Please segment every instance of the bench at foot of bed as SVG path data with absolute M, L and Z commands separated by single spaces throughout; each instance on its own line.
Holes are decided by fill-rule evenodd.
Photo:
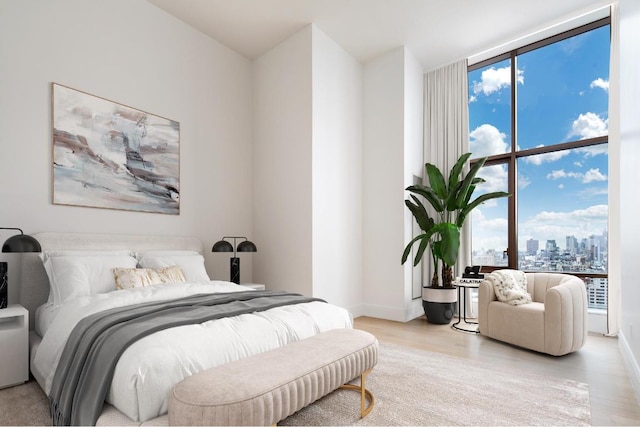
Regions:
M 364 418 L 374 406 L 374 397 L 365 387 L 365 377 L 377 363 L 378 342 L 374 336 L 364 331 L 349 329 L 336 329 L 269 351 L 203 371 L 185 379 L 176 386 L 170 399 L 168 417 L 170 425 L 273 425 L 313 402 L 360 376 L 360 385 L 346 385 L 346 388 L 358 390 L 361 395 L 360 415 Z

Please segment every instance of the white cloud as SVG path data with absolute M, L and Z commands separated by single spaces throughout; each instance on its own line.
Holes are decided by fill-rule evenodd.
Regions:
M 493 218 L 495 219 L 485 220 L 482 225 L 485 228 L 489 230 L 498 231 L 503 231 L 508 229 L 508 220 L 504 218 Z
M 599 169 L 599 168 L 594 169 L 592 168 L 584 174 L 582 182 L 584 183 L 588 183 L 596 181 L 605 181 L 607 180 L 607 176 L 601 173 Z
M 491 199 L 480 204 L 485 208 L 496 207 L 498 206 L 497 199 Z M 474 198 L 473 196 L 472 200 L 478 197 L 481 194 L 475 194 L 474 192 Z
M 477 177 L 483 178 L 485 182 L 477 186 L 473 196 L 476 197 L 481 194 L 490 192 L 501 191 L 507 191 L 508 186 L 507 181 L 508 177 L 507 170 L 505 165 L 494 165 L 484 167 L 479 170 Z
M 564 170 L 553 170 L 552 172 L 547 174 L 547 179 L 557 180 L 555 179 L 557 179 L 566 177 L 566 174 Z
M 525 176 L 519 174 L 518 177 L 518 189 L 521 190 L 527 187 L 531 182 L 529 178 Z
M 474 227 L 480 227 L 485 230 L 496 231 L 506 231 L 508 226 L 508 220 L 505 218 L 496 217 L 498 218 L 488 218 L 483 214 L 481 209 L 477 208 L 472 211 L 472 219 Z
M 559 184 L 558 187 L 558 189 L 564 189 L 564 184 Z
M 477 101 L 477 96 L 473 95 L 471 95 L 468 102 L 470 103 L 474 103 L 473 102 Z
M 601 196 L 607 196 L 608 194 L 608 190 L 607 186 L 598 188 L 599 187 L 589 186 L 582 190 L 578 193 L 579 196 L 585 199 L 593 199 L 594 197 Z
M 581 162 L 579 161 L 575 161 L 573 164 L 578 167 L 582 167 L 583 166 Z
M 585 157 L 592 157 L 603 154 L 608 156 L 608 148 L 607 144 L 597 144 L 599 145 L 594 145 L 580 148 L 576 149 L 576 152 L 583 153 Z
M 470 142 L 470 150 L 473 154 L 473 158 L 483 157 L 491 155 L 504 153 L 508 151 L 508 145 L 505 141 L 506 135 L 498 130 L 496 127 L 489 124 L 483 124 L 475 129 L 469 134 Z
M 518 229 L 520 237 L 519 241 L 524 242 L 528 238 L 533 238 L 542 241 L 550 240 L 554 239 L 560 247 L 564 247 L 566 235 L 574 235 L 577 239 L 587 238 L 593 234 L 600 234 L 607 229 L 608 208 L 607 205 L 596 205 L 584 209 L 567 212 L 544 211 L 539 213 L 532 218 L 526 219 L 519 223 Z
M 579 115 L 578 119 L 573 121 L 570 136 L 577 136 L 581 139 L 587 139 L 607 135 L 608 131 L 608 119 L 603 119 L 595 113 L 589 112 Z
M 608 177 L 600 172 L 599 168 L 594 169 L 592 168 L 585 173 L 577 172 L 566 172 L 562 169 L 558 170 L 554 170 L 546 175 L 547 179 L 555 180 L 565 178 L 573 178 L 579 180 L 583 183 L 588 183 L 596 181 L 606 181 Z
M 601 78 L 598 78 L 590 83 L 590 88 L 595 88 L 595 87 L 603 89 L 604 91 L 608 93 L 609 89 L 609 81 Z
M 482 209 L 476 208 L 471 213 L 472 240 L 473 249 L 482 251 L 490 249 L 495 249 L 501 251 L 507 248 L 508 224 L 508 220 L 502 217 L 488 218 L 483 214 Z
M 481 74 L 481 81 L 479 82 L 474 81 L 473 86 L 473 91 L 475 95 L 482 93 L 486 96 L 498 91 L 503 88 L 511 85 L 511 70 L 510 66 L 500 68 L 496 68 L 492 67 L 483 71 Z M 524 84 L 524 70 L 518 69 L 516 78 L 518 83 Z
M 507 191 L 508 186 L 507 179 L 508 179 L 507 170 L 505 165 L 495 165 L 483 167 L 479 170 L 477 177 L 483 178 L 485 182 L 477 185 L 472 197 L 472 201 L 481 195 L 486 193 L 500 191 Z M 502 198 L 500 199 L 491 199 L 482 203 L 481 206 L 484 208 L 490 208 L 498 206 L 499 200 L 506 200 Z M 471 212 L 474 212 L 479 209 L 477 209 Z
M 543 163 L 548 163 L 556 161 L 569 154 L 569 150 L 561 150 L 563 151 L 558 151 L 530 156 L 524 158 L 525 162 L 535 165 L 539 165 Z M 535 147 L 538 148 L 545 146 L 543 145 L 539 145 Z
M 562 168 L 561 170 L 554 170 L 551 172 L 547 174 L 547 179 L 556 180 L 562 178 L 573 177 L 577 174 L 571 172 L 569 173 L 565 172 Z
M 608 216 L 608 205 L 595 205 L 587 208 L 568 212 L 563 212 L 543 211 L 535 215 L 530 221 L 541 224 L 544 223 L 564 223 L 576 221 L 595 220 L 606 220 Z

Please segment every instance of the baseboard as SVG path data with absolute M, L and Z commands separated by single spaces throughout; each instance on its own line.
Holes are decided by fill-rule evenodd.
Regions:
M 363 304 L 362 316 L 364 316 L 377 318 L 395 321 L 404 322 L 405 314 L 404 310 L 393 307 L 376 305 L 368 304 Z
M 355 311 L 351 311 L 354 317 L 364 316 L 400 322 L 407 322 L 423 315 L 422 303 L 422 299 L 416 299 L 411 301 L 407 307 L 401 308 L 369 304 L 362 304 L 357 316 Z
M 640 368 L 634 355 L 622 331 L 618 332 L 618 346 L 621 354 L 634 390 L 637 402 L 640 402 Z
M 419 298 L 411 301 L 410 307 L 407 311 L 405 318 L 405 321 L 409 321 L 424 315 L 424 311 L 421 298 Z
M 346 307 L 345 307 L 351 314 L 353 318 L 357 318 L 358 317 L 363 316 L 363 304 L 356 304 L 358 305 L 354 305 Z

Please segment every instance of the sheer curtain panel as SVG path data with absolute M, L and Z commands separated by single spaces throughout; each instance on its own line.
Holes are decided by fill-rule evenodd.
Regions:
M 460 156 L 469 151 L 468 79 L 467 60 L 465 59 L 425 74 L 424 88 L 425 92 L 424 97 L 424 163 L 428 162 L 437 166 L 447 178 L 448 172 Z M 459 276 L 464 267 L 471 264 L 471 249 L 470 228 L 468 222 L 461 231 L 461 244 L 459 258 L 454 270 L 454 275 Z M 431 262 L 425 262 L 425 277 L 428 281 L 432 276 L 434 267 Z M 424 257 L 425 261 L 431 257 Z M 470 308 L 472 304 L 465 305 Z

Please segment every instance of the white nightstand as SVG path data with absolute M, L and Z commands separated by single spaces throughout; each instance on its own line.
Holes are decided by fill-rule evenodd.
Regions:
M 247 283 L 243 283 L 242 286 L 246 286 L 252 288 L 256 290 L 265 290 L 265 285 L 263 284 Z
M 28 338 L 29 322 L 28 311 L 20 305 L 10 305 L 4 309 L 0 309 L 0 388 L 6 387 L 23 383 L 29 380 L 29 359 Z

